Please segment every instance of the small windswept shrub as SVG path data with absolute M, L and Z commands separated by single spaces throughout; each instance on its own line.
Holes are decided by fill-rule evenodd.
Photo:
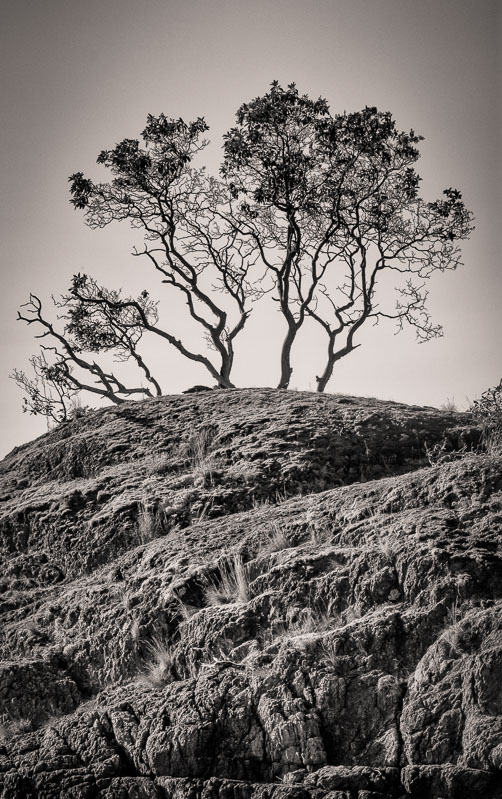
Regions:
M 430 466 L 436 466 L 462 459 L 470 451 L 465 443 L 460 448 L 453 448 L 450 442 L 443 440 L 429 447 L 426 441 L 424 445 L 425 455 Z
M 502 378 L 497 386 L 488 389 L 482 394 L 480 399 L 474 401 L 470 409 L 475 421 L 482 427 L 483 444 L 486 451 L 490 454 L 502 454 Z
M 70 406 L 68 414 L 70 420 L 74 420 L 83 417 L 92 409 L 88 406 L 83 406 L 81 398 L 79 395 L 74 395 L 70 400 Z

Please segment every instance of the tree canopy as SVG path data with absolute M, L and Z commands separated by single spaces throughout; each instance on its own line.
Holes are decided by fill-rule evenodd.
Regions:
M 60 419 L 67 418 L 70 398 L 78 391 L 89 391 L 118 403 L 129 397 L 160 395 L 163 375 L 154 377 L 147 363 L 147 339 L 155 336 L 206 370 L 219 388 L 231 388 L 236 339 L 244 330 L 254 304 L 271 294 L 284 320 L 285 332 L 281 347 L 278 388 L 290 386 L 293 346 L 305 322 L 321 327 L 327 344 L 317 379 L 317 390 L 324 392 L 337 362 L 358 347 L 357 333 L 367 321 L 393 320 L 399 328 L 411 324 L 421 342 L 442 335 L 442 328 L 432 320 L 427 307 L 427 281 L 434 272 L 457 268 L 460 262 L 459 241 L 468 238 L 473 220 L 457 189 L 447 188 L 440 199 L 429 202 L 419 196 L 420 177 L 416 171 L 421 135 L 399 131 L 390 112 L 366 106 L 362 111 L 332 115 L 325 99 L 312 100 L 291 84 L 284 89 L 275 81 L 267 93 L 238 108 L 235 125 L 225 134 L 220 177 L 209 176 L 197 163 L 207 142 L 203 136 L 209 128 L 202 117 L 192 122 L 149 115 L 141 139 L 126 139 L 99 154 L 97 163 L 111 174 L 108 182 L 96 182 L 78 171 L 70 177 L 71 202 L 92 229 L 125 220 L 143 233 L 144 247 L 133 252 L 153 269 L 171 295 L 166 295 L 166 304 L 182 299 L 189 319 L 200 330 L 199 347 L 183 343 L 183 334 L 160 325 L 158 306 L 165 298 L 153 301 L 145 290 L 136 300 L 104 286 L 88 275 L 74 275 L 68 294 L 54 300 L 62 325 L 58 328 L 44 316 L 40 300 L 34 294 L 18 317 L 41 328 L 42 351 L 32 359 L 34 379 L 17 370 L 12 375 L 26 392 L 25 409 Z M 128 387 L 116 374 L 97 364 L 97 355 L 109 352 L 139 369 L 140 386 Z M 379 292 L 379 284 L 390 275 L 397 294 L 394 305 L 387 306 L 389 292 Z

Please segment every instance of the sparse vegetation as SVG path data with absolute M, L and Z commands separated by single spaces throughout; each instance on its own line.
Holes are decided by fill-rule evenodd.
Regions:
M 389 562 L 393 562 L 398 548 L 397 542 L 393 540 L 388 536 L 384 538 L 378 538 L 376 543 L 377 549 Z
M 456 599 L 449 607 L 447 610 L 447 622 L 449 626 L 457 626 L 461 620 L 462 616 L 461 609 L 461 603 Z
M 323 660 L 331 666 L 336 668 L 339 663 L 340 659 L 338 641 L 335 637 L 331 636 L 322 642 L 322 647 L 321 645 Z
M 310 541 L 315 544 L 319 546 L 326 544 L 329 542 L 332 536 L 331 532 L 326 524 L 321 524 L 316 521 L 309 523 L 308 532 Z
M 70 400 L 69 417 L 72 420 L 80 418 L 86 415 L 90 409 L 89 406 L 84 406 L 82 403 L 82 398 L 79 394 L 72 396 Z
M 132 620 L 130 628 L 130 635 L 131 639 L 136 647 L 138 646 L 140 638 L 140 625 L 139 620 L 136 618 Z
M 56 732 L 37 732 L 4 746 L 4 757 L 11 771 L 18 768 L 33 781 L 38 779 L 40 759 L 54 751 L 54 764 L 66 757 L 60 739 L 89 754 L 92 769 L 103 748 L 118 742 L 129 762 L 156 762 L 167 772 L 189 771 L 182 788 L 206 790 L 198 764 L 213 762 L 214 751 L 235 752 L 235 769 L 228 758 L 228 779 L 255 778 L 255 762 L 261 758 L 260 785 L 308 761 L 312 737 L 323 712 L 336 722 L 337 751 L 349 766 L 363 752 L 364 767 L 378 770 L 389 724 L 412 724 L 423 697 L 439 710 L 430 723 L 450 731 L 451 707 L 480 718 L 475 696 L 457 699 L 459 670 L 477 669 L 474 654 L 481 653 L 475 680 L 494 680 L 501 608 L 495 579 L 501 552 L 495 530 L 501 504 L 498 464 L 484 455 L 425 471 L 421 449 L 410 473 L 326 490 L 325 475 L 352 467 L 361 452 L 354 431 L 368 418 L 365 436 L 372 452 L 414 435 L 416 430 L 436 441 L 452 423 L 438 410 L 353 401 L 354 410 L 332 398 L 263 391 L 244 394 L 219 392 L 192 399 L 176 397 L 140 406 L 106 410 L 82 424 L 70 425 L 14 455 L 18 471 L 62 439 L 65 444 L 88 432 L 89 459 L 102 447 L 102 464 L 91 484 L 77 478 L 62 489 L 51 480 L 53 459 L 46 469 L 48 479 L 35 486 L 43 507 L 32 509 L 33 535 L 23 540 L 29 492 L 10 481 L 6 533 L 24 553 L 14 550 L 3 577 L 30 583 L 23 603 L 13 609 L 9 596 L 2 598 L 5 620 L 4 670 L 12 679 L 13 713 L 33 716 L 37 725 L 58 713 Z M 257 466 L 252 484 L 224 481 L 205 490 L 193 486 L 188 453 L 173 445 L 210 426 L 219 429 L 217 441 L 194 449 L 203 459 L 216 451 L 230 463 L 250 462 Z M 143 512 L 164 508 L 170 533 L 148 546 L 137 546 L 139 498 Z M 100 560 L 79 562 L 63 584 L 42 582 L 63 549 L 67 558 L 85 557 L 93 546 Z M 148 469 L 148 455 L 170 447 L 180 473 L 167 480 L 154 479 Z M 323 475 L 309 495 L 275 503 L 275 489 L 289 469 L 295 469 L 294 491 Z M 315 398 L 346 419 L 345 439 L 327 417 L 323 428 L 309 409 Z M 416 683 L 396 685 L 392 677 L 396 653 L 417 677 Z M 270 493 L 271 505 L 250 509 L 253 494 Z M 212 498 L 211 521 L 193 521 Z M 89 712 L 76 703 L 92 696 L 96 700 Z M 48 640 L 34 643 L 39 629 L 51 632 Z M 323 758 L 311 769 L 301 768 L 301 776 L 314 775 Z M 95 417 L 99 434 L 97 447 L 91 436 Z M 322 436 L 320 447 L 311 446 L 316 434 Z M 71 762 L 64 778 L 75 779 Z M 47 548 L 41 557 L 33 542 Z M 15 734 L 15 724 L 1 734 Z M 114 438 L 106 436 L 109 422 Z M 240 771 L 249 762 L 252 772 Z
M 172 467 L 171 459 L 167 453 L 160 453 L 150 456 L 147 462 L 147 469 L 153 474 L 163 475 L 167 474 L 171 471 Z
M 315 499 L 312 499 L 309 504 L 306 514 L 306 521 L 309 540 L 316 545 L 322 545 L 328 542 L 331 537 L 331 532 L 325 521 L 327 520 L 321 518 L 316 512 L 316 508 Z
M 204 484 L 212 482 L 212 472 L 216 464 L 216 456 L 213 450 L 215 440 L 217 436 L 217 429 L 210 425 L 201 427 L 191 435 L 186 444 L 185 448 L 187 463 L 190 467 L 195 481 L 199 480 Z
M 146 668 L 138 677 L 138 682 L 146 687 L 157 690 L 175 679 L 175 662 L 172 647 L 158 638 L 153 640 L 149 647 L 149 662 Z
M 458 412 L 458 409 L 454 397 L 447 397 L 446 401 L 440 405 L 440 409 L 444 411 L 449 413 L 453 413 Z
M 138 537 L 141 543 L 146 543 L 160 536 L 164 533 L 165 524 L 164 513 L 162 509 L 157 507 L 148 507 L 143 501 L 139 506 L 138 518 L 137 523 Z
M 485 391 L 477 401 L 476 399 L 471 407 L 471 412 L 478 423 L 482 427 L 483 435 L 483 445 L 485 449 L 489 454 L 496 455 L 502 454 L 502 380 L 500 380 L 498 385 Z
M 424 446 L 425 454 L 428 462 L 430 466 L 434 466 L 450 462 L 456 460 L 462 459 L 469 451 L 466 444 L 463 444 L 461 448 L 453 449 L 451 446 L 446 440 L 444 440 L 429 447 L 426 441 Z
M 249 575 L 247 566 L 244 564 L 241 554 L 236 554 L 232 558 L 225 560 L 219 568 L 219 576 L 212 578 L 208 581 L 205 593 L 205 600 L 207 605 L 221 605 L 240 602 L 245 603 L 249 601 L 250 597 Z
M 176 600 L 178 610 L 181 617 L 182 621 L 188 621 L 201 609 L 185 601 L 181 598 L 175 593 L 174 595 Z
M 314 606 L 308 605 L 307 607 L 291 609 L 283 623 L 275 625 L 273 632 L 270 637 L 270 642 L 274 643 L 281 640 L 285 643 L 295 643 L 301 647 L 304 642 L 300 640 L 306 636 L 318 636 L 332 629 L 336 626 L 337 618 L 328 610 L 327 606 Z
M 266 539 L 262 543 L 256 556 L 270 554 L 292 547 L 292 543 L 283 526 L 279 522 L 274 520 L 270 524 Z
M 448 608 L 446 614 L 446 626 L 441 635 L 440 640 L 447 643 L 448 645 L 455 654 L 459 654 L 461 650 L 462 631 L 461 624 L 463 616 L 462 607 L 462 602 L 457 599 Z

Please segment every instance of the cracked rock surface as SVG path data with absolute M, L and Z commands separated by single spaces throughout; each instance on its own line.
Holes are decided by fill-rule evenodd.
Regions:
M 395 799 L 402 797 L 502 799 L 502 457 L 478 453 L 479 433 L 466 415 L 361 398 L 250 388 L 165 398 L 85 414 L 10 454 L 1 465 L 0 798 L 199 799 Z

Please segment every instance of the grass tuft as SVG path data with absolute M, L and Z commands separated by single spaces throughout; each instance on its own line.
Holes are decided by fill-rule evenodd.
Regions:
M 257 555 L 258 556 L 262 554 L 271 554 L 275 552 L 290 548 L 292 544 L 287 534 L 277 521 L 272 521 L 265 540 L 261 546 Z
M 248 602 L 250 598 L 249 577 L 248 570 L 243 562 L 241 555 L 235 555 L 232 559 L 224 563 L 220 568 L 219 578 L 214 578 L 209 580 L 205 591 L 205 601 L 207 605 L 221 605 L 233 603 L 244 603 Z
M 159 639 L 155 639 L 149 647 L 151 659 L 144 672 L 139 675 L 138 682 L 145 687 L 153 689 L 159 689 L 173 681 L 174 677 L 174 656 L 171 647 L 167 644 Z
M 149 508 L 143 501 L 139 506 L 138 518 L 137 523 L 138 537 L 141 543 L 147 543 L 164 534 L 164 512 L 160 509 L 155 509 Z

